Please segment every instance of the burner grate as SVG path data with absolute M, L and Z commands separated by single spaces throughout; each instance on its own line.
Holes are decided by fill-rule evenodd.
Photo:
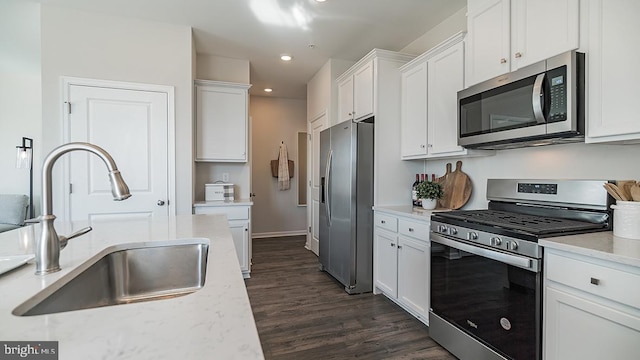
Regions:
M 543 235 L 579 231 L 602 228 L 602 224 L 597 224 L 573 220 L 524 214 L 493 210 L 463 210 L 461 211 L 454 211 L 440 214 L 441 216 L 473 223 L 499 227 L 512 230 L 518 230 L 537 235 Z

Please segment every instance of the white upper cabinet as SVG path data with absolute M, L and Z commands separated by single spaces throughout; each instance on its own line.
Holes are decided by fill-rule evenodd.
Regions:
M 640 34 L 640 22 L 637 17 L 640 12 L 640 2 L 633 0 L 589 0 L 585 18 L 588 30 L 587 71 L 587 132 L 586 143 L 611 142 L 640 142 L 640 120 L 635 104 L 637 97 L 637 87 L 640 80 L 640 67 L 637 62 L 640 57 L 640 48 L 629 44 L 630 37 Z
M 457 109 L 457 92 L 463 89 L 464 79 L 464 33 L 459 33 L 401 67 L 401 158 L 404 160 L 438 158 L 458 156 L 473 156 L 493 154 L 493 151 L 471 150 L 465 149 L 457 145 L 458 128 Z
M 339 106 L 340 122 L 351 120 L 363 120 L 373 115 L 374 111 L 374 100 L 373 59 L 360 66 L 350 75 L 341 80 L 338 85 L 339 99 Z
M 196 98 L 196 114 L 195 131 L 196 161 L 225 162 L 247 162 L 248 158 L 248 90 L 251 85 L 247 84 L 239 84 L 213 81 L 197 80 L 195 84 Z
M 468 32 L 466 62 L 466 87 L 545 59 L 567 51 L 577 49 L 579 45 L 579 0 L 469 0 L 467 19 Z
M 427 153 L 427 85 L 427 61 L 422 61 L 401 72 L 401 80 L 402 84 L 401 91 L 401 153 L 403 158 L 418 157 L 426 157 Z
M 464 81 L 463 73 L 464 61 L 464 42 L 460 42 L 435 55 L 428 60 L 428 87 L 429 91 L 427 99 L 428 107 L 428 131 L 429 155 L 435 156 L 448 155 L 466 155 L 466 150 L 457 144 L 458 121 L 457 116 L 457 92 L 463 89 Z

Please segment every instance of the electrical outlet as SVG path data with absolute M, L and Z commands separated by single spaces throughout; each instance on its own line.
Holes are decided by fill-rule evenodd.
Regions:
M 229 173 L 224 173 L 223 172 L 222 177 L 223 182 L 229 182 Z

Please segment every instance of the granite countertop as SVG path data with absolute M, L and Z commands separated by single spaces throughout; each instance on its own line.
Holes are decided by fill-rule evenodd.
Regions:
M 396 206 L 374 206 L 373 210 L 387 213 L 399 216 L 403 216 L 411 218 L 418 220 L 425 221 L 429 222 L 432 213 L 437 212 L 450 211 L 450 209 L 442 209 L 426 210 L 419 207 L 415 207 L 411 205 L 398 205 Z
M 115 221 L 93 222 L 93 231 L 71 241 L 61 253 L 61 272 L 36 277 L 34 261 L 0 276 L 0 339 L 4 341 L 58 341 L 60 359 L 264 359 L 263 354 L 245 286 L 225 215 L 182 215 L 173 217 L 160 217 Z M 102 250 L 115 244 L 190 238 L 206 238 L 210 243 L 209 247 L 205 285 L 194 293 L 175 298 L 45 315 L 22 317 L 12 315 L 13 309 L 29 298 Z M 35 236 L 39 236 L 40 228 L 38 224 L 0 234 L 0 255 L 33 254 Z M 55 224 L 59 234 L 68 234 L 87 225 L 82 223 L 60 223 Z
M 231 201 L 198 201 L 194 202 L 194 207 L 213 207 L 234 206 L 252 206 L 253 204 L 252 199 L 238 199 Z
M 631 266 L 640 267 L 640 240 L 630 239 L 614 236 L 612 231 L 606 232 L 598 232 L 583 234 L 540 239 L 538 243 L 545 248 L 561 250 L 595 258 L 611 261 Z

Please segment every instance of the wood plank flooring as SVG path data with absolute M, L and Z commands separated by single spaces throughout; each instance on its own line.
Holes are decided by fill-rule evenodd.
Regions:
M 353 359 L 457 359 L 429 338 L 427 327 L 382 295 L 365 294 L 357 295 L 348 295 L 340 284 L 327 274 L 318 270 L 318 260 L 314 254 L 304 249 L 305 237 L 285 237 L 269 239 L 257 239 L 253 241 L 253 261 L 251 278 L 246 280 L 247 288 L 263 349 L 266 359 Z

